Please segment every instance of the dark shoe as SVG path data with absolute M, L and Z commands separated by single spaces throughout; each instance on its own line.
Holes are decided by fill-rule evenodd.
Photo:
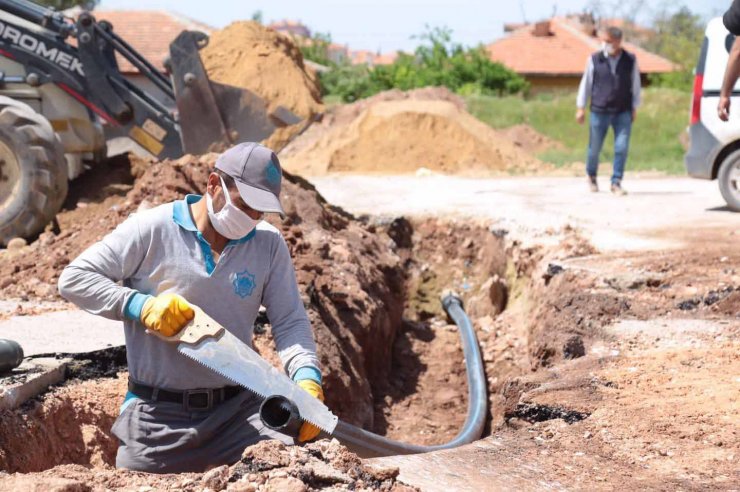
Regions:
M 592 192 L 598 192 L 599 190 L 596 176 L 588 176 L 589 185 L 591 193 Z
M 621 183 L 619 182 L 615 182 L 611 184 L 611 192 L 615 194 L 615 195 L 622 196 L 627 195 L 627 192 L 621 187 Z

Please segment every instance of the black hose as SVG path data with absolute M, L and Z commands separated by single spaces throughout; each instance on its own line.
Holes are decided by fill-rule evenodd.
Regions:
M 22 347 L 15 341 L 4 339 L 0 339 L 0 373 L 11 371 L 20 365 L 24 358 L 24 353 Z
M 274 395 L 267 398 L 261 403 L 259 412 L 262 422 L 269 428 L 291 436 L 298 436 L 302 422 L 300 418 L 300 414 L 295 404 L 285 397 L 278 395 Z
M 468 385 L 468 412 L 463 426 L 455 438 L 444 444 L 428 446 L 410 444 L 386 438 L 370 432 L 340 420 L 331 436 L 337 439 L 349 449 L 363 458 L 395 455 L 424 453 L 437 450 L 452 448 L 478 440 L 482 436 L 487 414 L 487 389 L 483 363 L 476 335 L 471 322 L 463 308 L 461 299 L 454 293 L 443 295 L 442 303 L 446 312 L 459 328 L 465 361 Z M 289 426 L 287 422 L 281 425 Z

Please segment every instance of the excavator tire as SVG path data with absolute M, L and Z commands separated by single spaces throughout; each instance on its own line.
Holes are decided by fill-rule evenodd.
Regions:
M 16 237 L 31 239 L 43 230 L 61 208 L 68 190 L 67 167 L 62 147 L 49 121 L 26 104 L 4 96 L 0 96 L 0 244 L 6 246 L 10 240 Z

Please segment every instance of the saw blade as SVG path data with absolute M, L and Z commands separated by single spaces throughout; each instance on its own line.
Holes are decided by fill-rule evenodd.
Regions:
M 339 419 L 322 402 L 298 386 L 286 375 L 270 364 L 246 344 L 227 331 L 217 338 L 208 337 L 196 344 L 179 343 L 178 351 L 237 384 L 264 398 L 275 395 L 283 396 L 295 404 L 302 419 L 313 424 L 329 434 L 333 433 Z

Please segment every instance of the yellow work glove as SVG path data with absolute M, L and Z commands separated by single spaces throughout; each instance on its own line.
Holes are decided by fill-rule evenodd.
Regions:
M 315 381 L 310 379 L 301 379 L 295 383 L 314 397 L 324 402 L 324 394 L 321 385 Z M 314 439 L 320 432 L 319 428 L 308 422 L 304 422 L 300 429 L 298 438 L 299 442 L 305 442 Z
M 141 318 L 142 323 L 150 330 L 155 331 L 166 337 L 175 335 L 193 318 L 195 314 L 191 305 L 182 297 L 176 294 L 169 293 L 156 296 L 147 300 L 142 309 Z

